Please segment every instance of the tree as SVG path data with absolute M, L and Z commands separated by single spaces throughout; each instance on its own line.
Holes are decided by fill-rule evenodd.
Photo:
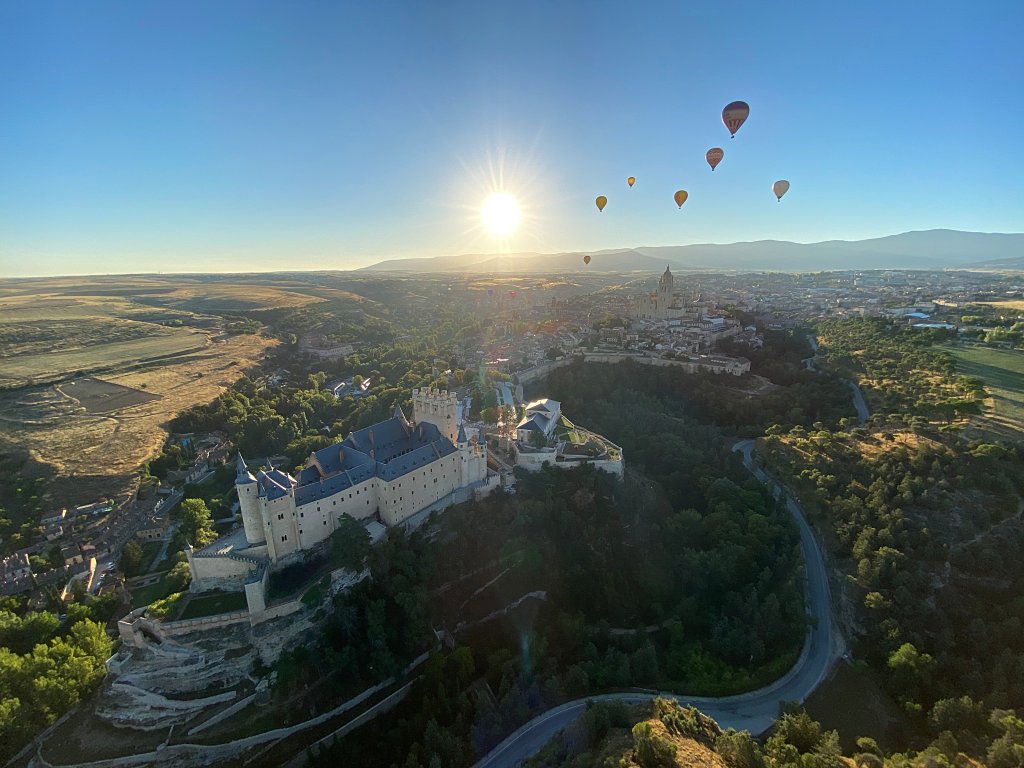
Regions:
M 529 443 L 530 445 L 536 448 L 543 448 L 548 446 L 548 438 L 541 430 L 533 430 L 530 432 Z
M 182 591 L 187 588 L 191 580 L 191 572 L 187 562 L 178 562 L 170 571 L 165 578 L 165 583 L 171 593 Z
M 337 530 L 332 534 L 331 541 L 332 560 L 343 568 L 356 572 L 362 569 L 366 558 L 370 551 L 370 537 L 363 523 L 345 513 L 339 520 Z
M 644 768 L 671 768 L 675 763 L 676 747 L 666 736 L 657 732 L 652 723 L 644 721 L 636 724 L 631 731 L 634 741 L 634 755 L 637 762 Z
M 760 747 L 747 731 L 738 732 L 730 728 L 716 739 L 715 750 L 723 759 L 729 768 L 764 768 L 764 757 Z
M 177 510 L 177 516 L 179 520 L 179 534 L 195 548 L 203 547 L 216 539 L 217 535 L 213 527 L 211 514 L 205 502 L 201 499 L 185 499 L 179 506 Z
M 136 576 L 141 570 L 143 552 L 141 547 L 135 540 L 131 540 L 123 547 L 119 561 L 119 567 L 126 577 Z

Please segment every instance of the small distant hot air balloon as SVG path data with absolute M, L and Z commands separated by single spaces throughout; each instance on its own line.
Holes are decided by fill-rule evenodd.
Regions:
M 599 211 L 603 211 L 603 210 L 607 203 L 607 198 L 603 195 L 597 197 L 595 202 L 597 207 Z
M 786 180 L 779 180 L 774 183 L 772 189 L 780 203 L 781 199 L 786 193 L 790 187 L 790 183 Z
M 493 297 L 494 291 L 494 289 L 493 288 L 489 288 L 488 287 L 487 292 L 488 297 Z
M 588 265 L 591 261 L 591 257 L 588 253 L 587 255 L 584 255 L 583 259 L 584 263 Z
M 630 188 L 634 185 L 635 181 L 635 177 L 631 176 L 627 178 L 627 183 Z
M 725 126 L 730 132 L 732 139 L 749 115 L 749 107 L 747 103 L 742 101 L 734 101 L 729 104 L 723 109 L 722 116 L 722 120 Z
M 517 296 L 518 291 L 510 291 L 509 294 L 512 299 L 515 299 Z
M 680 209 L 688 198 L 688 193 L 684 190 L 678 190 L 674 195 L 674 200 L 677 204 Z
M 706 159 L 713 172 L 719 163 L 720 163 L 724 156 L 724 151 L 720 148 L 715 147 L 710 149 L 706 152 Z

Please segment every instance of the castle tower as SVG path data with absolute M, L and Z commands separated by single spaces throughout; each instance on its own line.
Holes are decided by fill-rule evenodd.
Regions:
M 424 423 L 430 423 L 436 426 L 442 435 L 446 436 L 453 444 L 457 444 L 458 436 L 457 409 L 457 395 L 447 390 L 440 390 L 427 387 L 413 390 L 413 419 L 417 424 Z
M 236 484 L 246 541 L 251 545 L 262 543 L 265 541 L 258 496 L 258 487 L 255 479 L 248 469 L 240 453 L 237 459 Z

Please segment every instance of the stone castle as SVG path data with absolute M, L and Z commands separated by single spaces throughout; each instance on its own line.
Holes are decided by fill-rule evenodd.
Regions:
M 192 574 L 192 591 L 245 588 L 252 611 L 255 594 L 254 580 L 265 581 L 265 572 L 287 565 L 334 533 L 343 514 L 359 520 L 373 519 L 390 527 L 407 521 L 418 513 L 467 499 L 474 489 L 486 492 L 497 484 L 497 476 L 488 477 L 486 443 L 467 439 L 465 429 L 457 420 L 457 398 L 453 392 L 428 388 L 413 390 L 413 420 L 408 420 L 399 405 L 391 419 L 351 433 L 341 442 L 312 453 L 295 477 L 271 465 L 254 475 L 239 455 L 236 482 L 243 527 L 200 550 L 186 549 Z

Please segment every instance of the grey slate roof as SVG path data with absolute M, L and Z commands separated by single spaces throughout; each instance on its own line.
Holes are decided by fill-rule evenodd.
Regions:
M 391 419 L 351 433 L 345 440 L 315 452 L 295 480 L 288 479 L 295 488 L 296 503 L 301 505 L 329 497 L 375 477 L 389 482 L 436 460 L 454 453 L 458 449 L 433 424 L 423 423 L 414 426 L 409 423 L 399 407 Z M 260 473 L 261 491 L 265 486 L 267 498 L 274 498 L 288 492 L 277 483 L 286 474 L 278 470 L 273 470 L 269 473 Z

